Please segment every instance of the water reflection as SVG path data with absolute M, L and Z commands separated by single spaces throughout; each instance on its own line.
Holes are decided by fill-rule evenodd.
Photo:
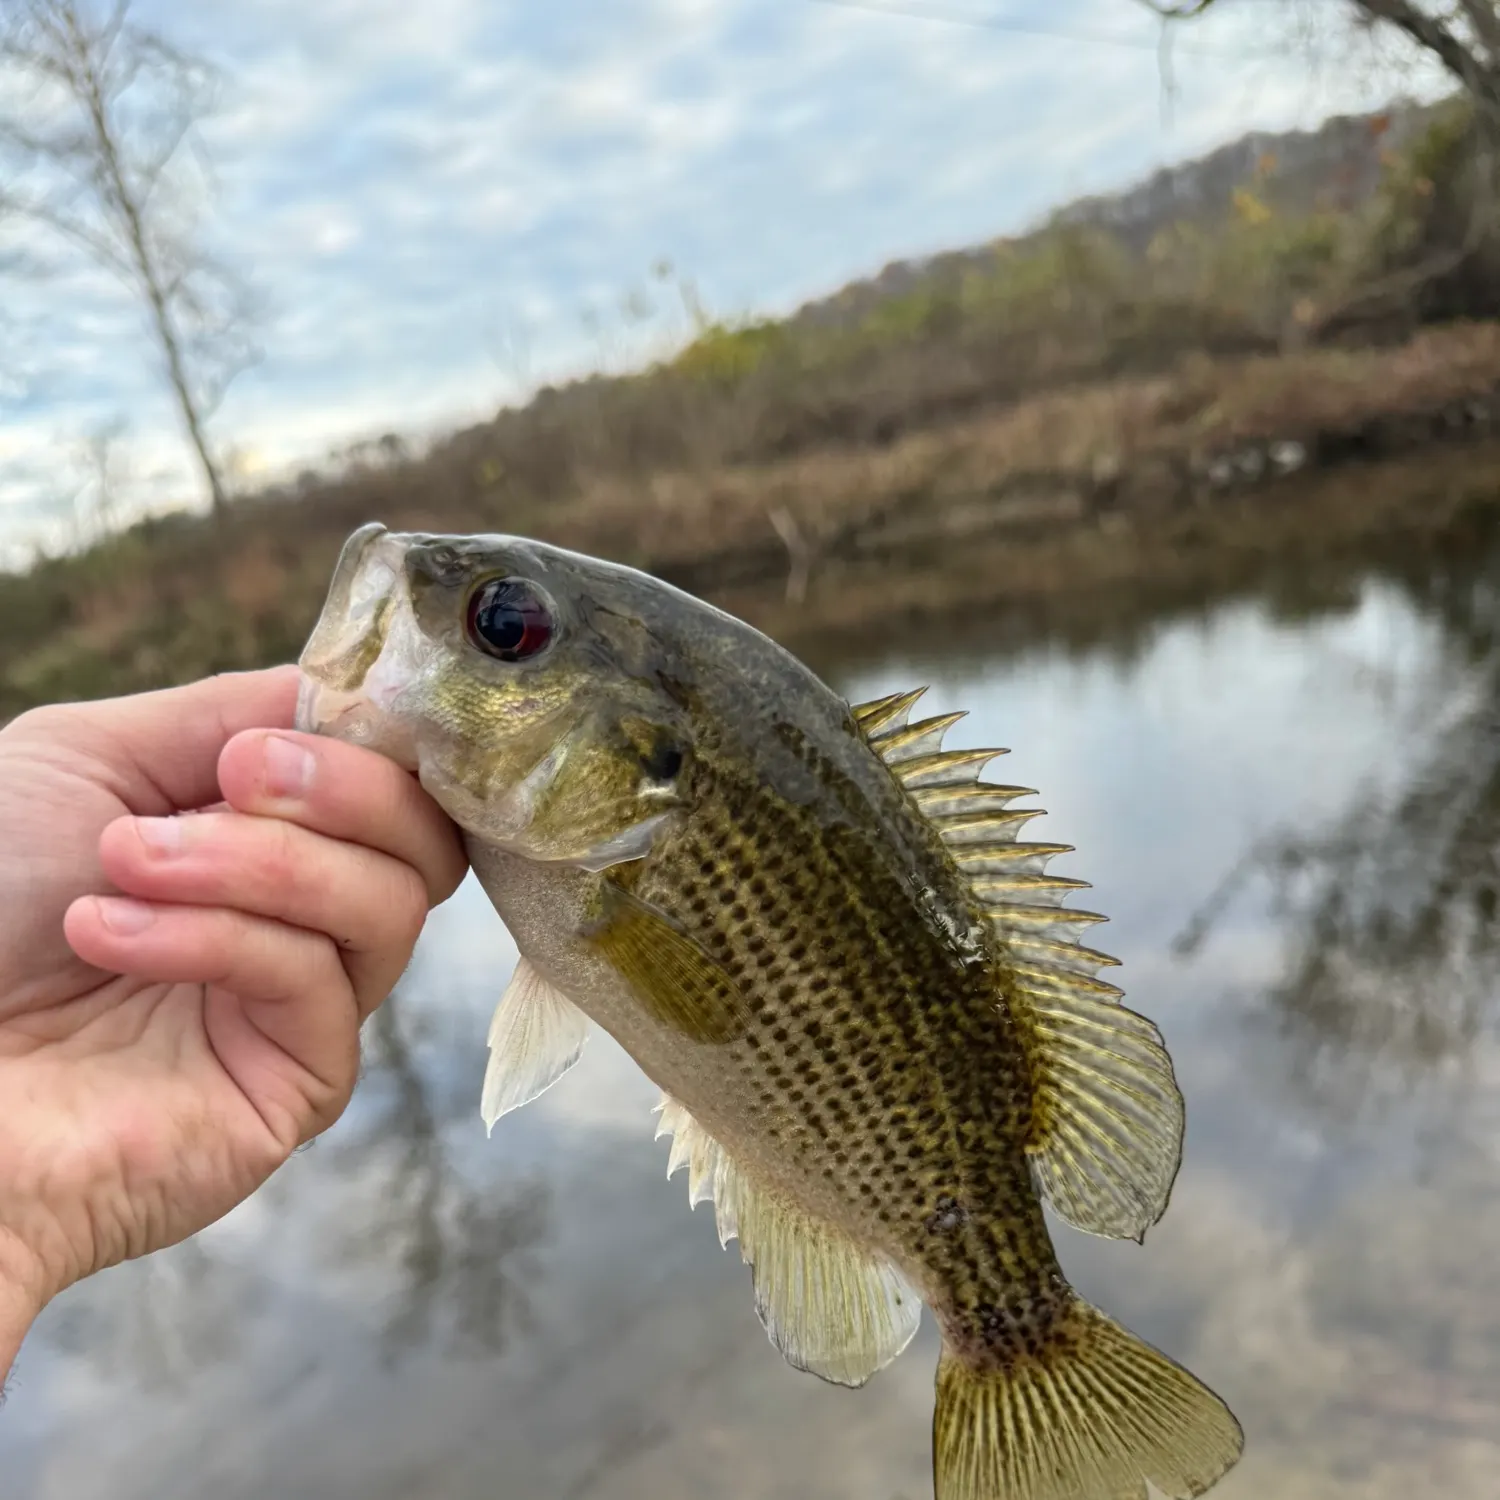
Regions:
M 1059 1233 L 1064 1264 L 1085 1293 L 1202 1373 L 1238 1410 L 1250 1436 L 1246 1460 L 1219 1492 L 1228 1500 L 1393 1500 L 1415 1494 L 1487 1498 L 1500 1471 L 1500 1050 L 1494 1028 L 1496 849 L 1500 825 L 1500 568 L 1475 546 L 1461 560 L 1407 558 L 1321 593 L 1248 600 L 1135 626 L 1120 650 L 1052 637 L 941 637 L 884 659 L 821 663 L 853 697 L 931 681 L 933 710 L 971 708 L 964 742 L 1014 744 L 1004 777 L 1043 788 L 1044 835 L 1079 844 L 1060 869 L 1090 879 L 1131 998 L 1163 1024 L 1189 1104 L 1188 1154 L 1169 1215 L 1143 1249 Z M 926 1326 L 911 1351 L 861 1393 L 838 1391 L 788 1370 L 755 1322 L 745 1270 L 664 1174 L 665 1144 L 651 1144 L 653 1089 L 605 1036 L 559 1086 L 485 1137 L 477 1116 L 485 1024 L 515 952 L 471 883 L 435 918 L 401 993 L 366 1034 L 366 1074 L 347 1118 L 240 1211 L 187 1247 L 76 1289 L 37 1329 L 0 1425 L 0 1492 L 27 1500 L 248 1500 L 268 1494 L 359 1500 L 668 1500 L 706 1495 L 925 1500 L 935 1336 Z
M 1309 1099 L 1349 1119 L 1390 1096 L 1441 1083 L 1450 1087 L 1472 1073 L 1480 1041 L 1494 1027 L 1500 954 L 1500 676 L 1500 568 L 1488 560 L 1478 568 L 1440 568 L 1403 582 L 1414 605 L 1442 626 L 1404 703 L 1395 701 L 1395 684 L 1380 684 L 1388 715 L 1386 754 L 1399 771 L 1391 784 L 1365 783 L 1321 822 L 1309 828 L 1279 826 L 1252 846 L 1174 940 L 1175 952 L 1197 955 L 1235 901 L 1262 883 L 1288 948 L 1284 971 L 1265 992 L 1267 1019 L 1284 1041 L 1297 1084 Z
M 398 1267 L 403 1289 L 393 1300 L 383 1331 L 383 1353 L 393 1359 L 404 1349 L 430 1344 L 440 1322 L 458 1351 L 498 1353 L 511 1327 L 525 1328 L 530 1309 L 524 1286 L 541 1271 L 536 1252 L 546 1238 L 550 1194 L 544 1182 L 532 1182 L 498 1197 L 489 1183 L 470 1181 L 456 1166 L 431 1100 L 431 1086 L 416 1062 L 405 1024 L 411 1001 L 399 992 L 372 1018 L 365 1041 L 368 1066 L 388 1076 L 389 1104 L 365 1126 L 361 1140 L 339 1146 L 340 1156 L 357 1158 L 372 1149 L 386 1156 L 382 1189 L 369 1195 L 335 1240 L 337 1252 L 351 1263 L 370 1258 L 383 1259 Z

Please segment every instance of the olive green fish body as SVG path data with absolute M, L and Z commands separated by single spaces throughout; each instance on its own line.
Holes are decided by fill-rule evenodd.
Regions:
M 1139 1238 L 1165 1209 L 1181 1148 L 1182 1102 L 1158 1033 L 1094 973 L 1109 960 L 1072 940 L 1092 916 L 1060 906 L 1076 883 L 1044 873 L 1060 846 L 1019 842 L 1024 790 L 981 783 L 978 769 L 997 752 L 941 749 L 954 715 L 909 723 L 916 692 L 853 707 L 750 627 L 645 576 L 511 538 L 392 538 L 373 527 L 351 539 L 306 654 L 303 722 L 379 748 L 410 765 L 464 830 L 475 870 L 523 956 L 491 1027 L 484 1113 L 490 1123 L 553 1083 L 580 1055 L 587 1016 L 610 1032 L 664 1092 L 659 1133 L 672 1135 L 670 1170 L 687 1167 L 691 1201 L 712 1200 L 721 1238 L 739 1240 L 763 1324 L 792 1364 L 856 1386 L 902 1351 L 926 1302 L 944 1332 L 933 1440 L 938 1500 L 1143 1500 L 1147 1478 L 1171 1496 L 1199 1495 L 1239 1456 L 1240 1430 L 1217 1396 L 1076 1296 L 1061 1274 L 1042 1213 L 1044 1196 L 1069 1221 L 1099 1234 Z
M 1022 1147 L 1031 1121 L 1029 1085 L 1013 1021 L 1000 1003 L 1004 963 L 949 855 L 880 761 L 860 743 L 853 776 L 803 743 L 789 753 L 808 756 L 823 795 L 798 803 L 740 765 L 710 760 L 690 820 L 637 868 L 635 893 L 672 913 L 723 963 L 747 1001 L 748 1024 L 731 1051 L 738 1076 L 730 1086 L 694 1087 L 692 1059 L 675 1076 L 646 1070 L 731 1150 L 757 1160 L 784 1191 L 890 1256 L 933 1308 L 953 1317 L 978 1315 L 994 1297 L 1020 1307 L 1040 1306 L 1058 1271 Z M 869 837 L 871 825 L 900 830 L 900 837 Z

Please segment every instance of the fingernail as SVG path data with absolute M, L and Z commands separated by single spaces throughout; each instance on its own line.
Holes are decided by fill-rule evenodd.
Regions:
M 265 755 L 267 788 L 273 795 L 281 797 L 299 797 L 306 793 L 312 782 L 315 766 L 315 759 L 311 752 L 300 744 L 277 736 L 269 736 L 266 742 Z
M 183 840 L 183 825 L 179 819 L 170 817 L 142 817 L 135 820 L 136 831 L 143 844 L 155 854 L 171 854 L 180 850 Z
M 105 927 L 118 935 L 132 935 L 140 933 L 153 923 L 156 917 L 155 909 L 145 903 L 122 897 L 99 897 L 97 901 L 100 918 Z

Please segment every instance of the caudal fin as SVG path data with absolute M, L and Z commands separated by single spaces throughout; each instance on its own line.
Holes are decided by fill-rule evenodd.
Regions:
M 1146 1500 L 1146 1480 L 1175 1500 L 1203 1495 L 1238 1459 L 1243 1447 L 1242 1429 L 1223 1402 L 1185 1370 L 1080 1299 L 1074 1303 L 1047 1348 L 1004 1369 L 977 1367 L 945 1348 L 938 1367 L 934 1439 L 936 1500 Z

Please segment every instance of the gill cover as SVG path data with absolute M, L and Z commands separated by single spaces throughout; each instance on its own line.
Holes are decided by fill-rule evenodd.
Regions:
M 417 771 L 423 785 L 469 836 L 527 858 L 598 870 L 641 857 L 678 806 L 690 759 L 685 717 L 652 670 L 659 647 L 630 606 L 631 574 L 540 544 L 507 537 L 453 537 L 390 533 L 373 523 L 354 533 L 340 556 L 321 617 L 303 653 L 298 726 L 368 746 Z M 494 621 L 474 604 L 495 599 L 497 580 L 515 580 L 526 596 L 540 649 L 520 660 L 497 656 Z

